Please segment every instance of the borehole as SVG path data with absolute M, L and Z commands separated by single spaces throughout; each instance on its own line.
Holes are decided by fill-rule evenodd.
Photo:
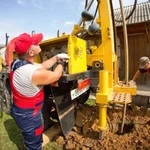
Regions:
M 133 132 L 134 128 L 135 128 L 135 124 L 131 122 L 132 123 L 128 123 L 124 124 L 123 132 L 121 134 L 119 129 L 117 133 L 119 135 L 128 134 L 132 132 Z M 119 127 L 121 127 L 121 124 L 119 124 Z

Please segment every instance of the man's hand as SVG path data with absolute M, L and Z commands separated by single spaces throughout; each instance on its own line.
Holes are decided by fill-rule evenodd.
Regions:
M 131 85 L 129 86 L 136 85 L 136 82 L 134 80 L 130 80 L 129 84 Z
M 57 63 L 57 64 L 61 64 L 63 68 L 64 70 L 67 65 L 67 60 L 63 59 L 59 59 Z
M 71 57 L 67 56 L 69 55 L 65 53 L 61 53 L 56 55 L 57 60 L 63 59 L 67 60 Z

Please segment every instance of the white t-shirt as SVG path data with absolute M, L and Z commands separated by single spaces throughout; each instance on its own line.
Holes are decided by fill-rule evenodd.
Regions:
M 41 89 L 44 86 L 36 86 L 32 84 L 32 76 L 35 70 L 38 70 L 36 69 L 41 68 L 41 65 L 39 64 L 27 64 L 23 66 L 22 66 L 19 68 L 15 70 L 13 78 L 13 84 L 17 91 L 23 95 L 28 97 L 32 97 L 36 95 Z

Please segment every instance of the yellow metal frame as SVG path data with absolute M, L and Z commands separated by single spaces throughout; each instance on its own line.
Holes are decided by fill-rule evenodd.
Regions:
M 109 83 L 108 87 L 111 88 L 113 87 L 113 74 L 116 75 L 117 73 L 113 71 L 117 71 L 118 70 L 113 70 L 113 66 L 117 61 L 116 56 L 114 50 L 114 39 L 113 30 L 111 14 L 109 0 L 102 0 L 100 3 L 98 11 L 99 17 L 97 18 L 97 22 L 101 27 L 101 33 L 102 43 L 93 54 L 87 54 L 87 65 L 91 65 L 93 61 L 102 61 L 104 64 L 104 70 L 108 70 L 109 73 L 108 78 L 109 78 L 108 81 Z
M 75 36 L 70 35 L 68 41 L 68 54 L 70 57 L 68 66 L 69 70 L 69 74 L 73 74 L 83 72 L 87 70 L 87 66 L 86 51 L 86 44 L 85 40 L 83 40 Z
M 137 90 L 137 86 L 136 85 L 132 85 L 129 83 L 130 84 L 126 84 L 122 81 L 120 81 L 113 87 L 113 91 L 116 92 L 120 92 L 131 93 L 132 95 L 136 95 Z
M 68 54 L 70 57 L 68 64 L 68 73 L 70 74 L 74 74 L 83 72 L 87 71 L 87 66 L 86 49 L 86 41 L 74 35 L 64 35 L 60 36 L 60 37 L 47 40 L 41 42 L 40 45 L 42 49 L 43 52 L 44 47 L 48 45 L 52 45 L 57 43 L 57 45 L 62 44 L 60 43 L 65 42 L 67 45 L 67 50 Z M 74 33 L 78 32 L 77 30 L 76 32 L 76 27 Z
M 100 3 L 98 11 L 99 17 L 98 19 L 97 17 L 97 23 L 99 23 L 101 27 L 101 31 L 102 43 L 98 48 L 93 54 L 88 54 L 87 57 L 88 61 L 87 64 L 91 65 L 93 61 L 102 61 L 104 65 L 104 70 L 99 72 L 99 90 L 97 94 L 96 95 L 96 102 L 99 106 L 99 127 L 100 131 L 103 131 L 107 129 L 106 115 L 107 113 L 107 106 L 109 102 L 112 98 L 113 89 L 114 79 L 114 75 L 115 77 L 115 82 L 117 82 L 117 73 L 117 58 L 115 54 L 114 47 L 114 38 L 112 21 L 110 8 L 110 4 L 109 0 L 102 0 Z M 115 69 L 114 71 L 114 67 L 115 65 Z
M 96 95 L 96 102 L 99 106 L 99 128 L 101 131 L 106 130 L 107 126 L 106 127 L 106 122 L 107 106 L 109 102 L 112 102 L 113 98 L 113 94 L 114 92 L 118 92 L 121 94 L 126 92 L 131 94 L 134 95 L 136 94 L 136 86 L 123 86 L 119 84 L 118 79 L 119 81 L 118 74 L 118 66 L 117 57 L 115 53 L 114 46 L 114 34 L 112 20 L 111 15 L 112 17 L 110 5 L 110 1 L 108 0 L 101 0 L 99 5 L 98 12 L 99 16 L 96 21 L 98 22 L 101 27 L 101 32 L 102 44 L 96 49 L 98 50 L 91 51 L 94 53 L 90 54 L 87 54 L 87 65 L 92 66 L 92 62 L 96 61 L 100 61 L 103 62 L 104 66 L 104 70 L 99 72 L 99 90 Z M 131 102 L 131 97 L 130 100 Z

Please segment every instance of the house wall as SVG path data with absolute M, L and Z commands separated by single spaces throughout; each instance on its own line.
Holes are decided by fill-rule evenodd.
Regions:
M 132 78 L 134 74 L 137 70 L 139 65 L 139 61 L 140 57 L 144 56 L 148 56 L 150 59 L 150 22 L 145 23 L 137 24 L 127 26 L 128 37 L 129 55 L 129 79 L 133 79 Z M 119 66 L 119 75 L 122 81 L 124 79 L 125 69 L 125 65 L 124 48 L 123 31 L 122 27 L 117 27 L 117 34 L 119 43 L 118 46 L 119 50 L 120 48 L 120 52 L 119 61 L 120 59 Z M 148 74 L 145 74 L 141 75 L 137 82 L 141 84 L 146 84 L 150 83 L 150 78 Z

